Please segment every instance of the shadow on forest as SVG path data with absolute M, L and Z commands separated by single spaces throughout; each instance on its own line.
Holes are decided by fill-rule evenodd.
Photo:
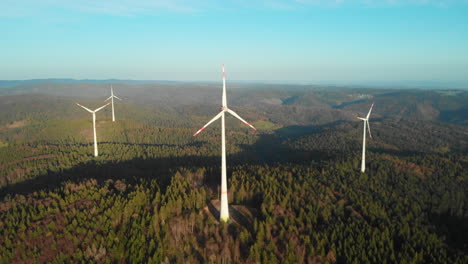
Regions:
M 143 143 L 134 143 L 128 142 L 108 141 L 101 141 L 97 144 L 102 145 L 116 145 L 135 146 L 156 147 L 176 147 L 180 145 L 172 144 L 165 144 Z M 84 147 L 89 146 L 93 146 L 93 143 L 72 143 L 64 144 L 48 143 L 44 145 L 59 147 L 75 146 L 79 146 Z M 186 146 L 190 146 L 199 147 L 208 143 L 204 142 L 196 141 L 198 142 L 192 142 L 186 145 Z
M 119 162 L 111 161 L 103 163 L 99 163 L 92 160 L 88 162 L 79 164 L 69 169 L 57 171 L 49 171 L 48 173 L 17 183 L 6 186 L 0 189 L 0 199 L 9 194 L 26 194 L 41 190 L 45 191 L 55 189 L 65 182 L 79 182 L 89 179 L 96 179 L 100 184 L 109 179 L 116 180 L 124 180 L 129 183 L 138 183 L 140 178 L 149 180 L 156 179 L 161 188 L 165 188 L 170 182 L 172 177 L 178 169 L 187 168 L 213 167 L 218 159 L 216 157 L 198 156 L 188 156 L 186 157 L 174 157 L 154 159 L 149 159 L 137 158 L 127 161 L 121 161 Z M 216 172 L 216 169 L 206 171 L 207 176 L 205 180 L 211 179 L 210 175 Z
M 96 179 L 100 184 L 109 179 L 124 179 L 130 183 L 137 183 L 141 179 L 156 179 L 161 188 L 165 188 L 170 182 L 173 175 L 180 169 L 206 168 L 204 184 L 215 191 L 219 183 L 221 157 L 217 156 L 197 156 L 169 157 L 150 159 L 136 158 L 125 161 L 99 161 L 91 160 L 87 162 L 78 164 L 72 168 L 63 170 L 53 171 L 16 183 L 5 186 L 0 189 L 0 199 L 9 194 L 27 194 L 42 190 L 47 191 L 59 187 L 65 182 L 79 182 L 89 179 Z M 239 165 L 259 165 L 285 162 L 299 164 L 310 164 L 310 159 L 321 160 L 329 157 L 325 152 L 315 151 L 314 152 L 293 150 L 282 142 L 285 138 L 280 130 L 275 134 L 262 134 L 254 145 L 240 145 L 242 151 L 232 154 L 228 154 L 228 178 L 232 173 L 232 168 Z M 178 145 L 171 144 L 167 145 L 139 143 L 100 142 L 100 144 L 151 146 L 158 146 L 177 147 Z M 195 141 L 187 145 L 195 148 L 207 143 Z M 296 126 L 295 130 L 310 131 L 310 127 L 304 130 Z M 76 143 L 71 145 L 89 146 L 89 144 Z M 63 147 L 68 145 L 56 145 Z M 313 128 L 318 131 L 319 127 Z
M 205 178 L 203 184 L 216 193 L 219 183 L 219 179 L 221 172 L 220 166 L 221 160 L 220 156 L 197 156 L 166 157 L 153 159 L 136 158 L 125 161 L 97 161 L 91 160 L 85 163 L 81 163 L 69 169 L 48 172 L 42 175 L 0 188 L 0 199 L 9 194 L 27 194 L 42 190 L 46 191 L 59 187 L 65 182 L 79 182 L 89 179 L 95 179 L 101 183 L 110 179 L 114 180 L 123 179 L 130 183 L 138 183 L 140 179 L 157 180 L 160 187 L 164 189 L 170 182 L 173 175 L 179 170 L 205 168 Z M 241 165 L 258 165 L 286 163 L 308 165 L 312 162 L 316 164 L 323 162 L 337 159 L 346 155 L 335 151 L 303 150 L 293 149 L 283 142 L 292 135 L 299 136 L 314 133 L 319 133 L 322 129 L 340 124 L 345 121 L 338 121 L 322 126 L 292 126 L 279 129 L 273 134 L 261 134 L 258 140 L 252 145 L 240 145 L 242 151 L 232 154 L 227 153 L 228 177 L 232 174 L 232 168 Z M 113 142 L 101 142 L 104 144 L 177 147 L 179 145 L 169 144 L 123 143 Z M 394 153 L 390 150 L 378 149 L 372 151 L 402 156 L 402 152 Z M 188 144 L 189 146 L 196 147 L 202 146 L 205 142 L 195 141 Z M 89 144 L 76 143 L 80 145 L 89 146 Z M 59 145 L 62 147 L 67 145 Z
M 208 202 L 208 209 L 212 215 L 215 219 L 219 219 L 220 215 L 220 211 L 214 206 L 212 201 L 210 202 Z
M 249 221 L 247 217 L 246 217 L 237 209 L 233 206 L 229 206 L 229 213 L 232 219 L 234 220 L 240 225 L 249 230 L 249 232 L 253 233 L 254 231 L 254 227 L 253 229 L 254 224 L 253 221 Z M 251 209 L 248 210 L 252 213 Z
M 421 155 L 425 153 L 424 152 L 410 151 L 406 150 L 404 151 L 391 149 L 377 148 L 373 148 L 369 147 L 368 150 L 369 151 L 380 154 L 388 154 L 399 157 L 409 157 L 417 155 Z
M 322 125 L 317 126 L 317 125 L 300 126 L 298 125 L 289 126 L 285 127 L 275 130 L 275 134 L 282 137 L 294 138 L 303 136 L 309 134 L 317 134 L 323 131 L 324 129 L 334 127 L 340 124 L 342 124 L 348 122 L 344 120 L 338 120 L 333 122 L 332 122 Z
M 339 105 L 333 106 L 334 109 L 342 109 L 350 105 L 358 104 L 368 101 L 367 97 L 366 99 L 361 99 L 353 101 L 345 102 Z
M 454 216 L 447 213 L 442 214 L 432 214 L 429 218 L 436 227 L 437 233 L 442 237 L 446 236 L 446 241 L 450 248 L 455 248 L 464 252 L 468 252 L 468 218 L 464 217 Z

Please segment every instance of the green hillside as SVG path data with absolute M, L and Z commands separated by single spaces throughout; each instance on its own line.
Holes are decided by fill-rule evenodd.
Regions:
M 218 111 L 218 100 L 206 105 L 187 93 L 182 101 L 151 102 L 150 98 L 131 97 L 115 104 L 117 122 L 112 122 L 109 108 L 97 113 L 98 158 L 93 157 L 91 115 L 73 103 L 79 102 L 94 109 L 103 103 L 98 98 L 90 99 L 78 94 L 57 96 L 28 94 L 0 96 L 0 263 L 468 263 L 468 164 L 466 114 L 461 100 L 467 96 L 421 91 L 398 91 L 400 95 L 374 90 L 371 98 L 355 100 L 362 90 L 286 89 L 256 89 L 241 87 L 232 90 L 234 110 L 259 128 L 255 132 L 232 117 L 227 117 L 227 148 L 228 182 L 231 223 L 218 223 L 220 171 L 220 125 L 217 121 L 196 137 L 191 136 Z M 359 173 L 363 126 L 354 116 L 367 112 L 371 100 L 377 104 L 370 122 L 373 138 L 368 141 L 366 174 Z M 255 105 L 253 99 L 262 97 L 269 100 Z M 442 118 L 449 110 L 458 113 L 450 118 Z M 162 89 L 168 98 L 176 92 Z

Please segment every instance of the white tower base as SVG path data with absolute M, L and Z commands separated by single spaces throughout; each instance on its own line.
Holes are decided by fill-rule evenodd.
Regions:
M 113 96 L 111 100 L 112 100 L 111 104 L 112 102 L 112 121 L 115 122 L 114 106 L 113 98 Z
M 364 121 L 363 132 L 363 142 L 362 157 L 361 168 L 361 172 L 364 173 L 365 171 L 365 155 L 366 139 L 366 121 Z
M 94 156 L 97 157 L 98 155 L 97 139 L 96 132 L 96 116 L 94 112 L 93 113 L 93 122 L 94 138 Z
M 220 221 L 223 222 L 228 222 L 229 220 L 228 198 L 227 193 L 227 181 L 226 162 L 226 158 L 225 137 L 225 116 L 224 111 L 221 117 L 222 129 L 222 161 L 221 194 L 220 215 Z

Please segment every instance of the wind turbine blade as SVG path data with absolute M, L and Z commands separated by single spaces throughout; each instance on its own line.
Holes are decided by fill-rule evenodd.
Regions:
M 215 121 L 221 117 L 223 113 L 223 111 L 222 111 L 218 114 L 211 120 L 206 124 L 199 130 L 194 134 L 192 135 L 195 136 L 196 136 L 208 126 Z
M 357 119 L 364 120 L 365 122 L 366 119 L 365 118 L 357 117 Z
M 106 99 L 103 101 L 105 101 L 109 100 L 113 97 L 111 96 Z
M 110 104 L 111 103 L 107 103 L 107 104 L 93 111 L 96 112 L 97 112 Z
M 367 122 L 368 133 L 369 133 L 370 138 L 372 138 L 371 132 L 370 129 L 369 121 L 367 119 L 366 123 Z
M 114 95 L 114 99 L 115 98 L 121 101 L 123 100 L 118 97 Z
M 371 113 L 374 103 L 372 103 L 371 107 L 366 117 L 366 119 L 368 119 Z
M 254 126 L 247 122 L 243 119 L 236 113 L 230 109 L 225 110 L 230 113 L 232 115 L 237 118 L 241 121 L 255 130 L 257 129 Z
M 77 103 L 76 102 L 77 105 L 83 108 L 88 111 L 88 112 L 93 113 L 93 111 Z

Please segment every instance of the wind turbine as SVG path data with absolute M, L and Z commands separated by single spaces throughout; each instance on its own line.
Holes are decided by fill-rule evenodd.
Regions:
M 220 221 L 227 222 L 229 219 L 228 201 L 227 190 L 226 164 L 226 159 L 225 136 L 225 113 L 227 112 L 255 130 L 257 129 L 243 119 L 235 112 L 228 108 L 227 104 L 226 91 L 226 84 L 225 86 L 226 77 L 223 63 L 222 68 L 223 84 L 222 103 L 221 112 L 218 114 L 192 136 L 196 136 L 208 126 L 215 121 L 221 117 L 222 149 L 222 156 L 221 187 L 221 200 Z
M 363 134 L 363 142 L 362 159 L 361 168 L 361 172 L 365 173 L 365 155 L 366 137 L 366 125 L 368 130 L 368 132 L 371 139 L 372 137 L 370 130 L 369 119 L 374 103 L 373 102 L 368 113 L 366 117 L 365 118 L 357 117 L 359 119 L 364 121 Z
M 105 100 L 103 101 L 107 101 L 107 100 L 111 99 L 112 109 L 112 121 L 115 122 L 114 107 L 114 101 L 113 99 L 115 98 L 121 101 L 123 100 L 113 94 L 113 89 L 111 84 L 111 96 Z
M 93 118 L 93 122 L 94 138 L 94 156 L 97 157 L 98 155 L 97 141 L 96 132 L 96 124 L 95 126 L 96 120 L 96 112 L 97 112 L 105 107 L 111 103 L 107 103 L 107 104 L 103 106 L 98 108 L 95 110 L 94 111 L 87 108 L 77 103 L 75 103 L 79 106 L 83 108 L 89 112 L 92 113 Z

